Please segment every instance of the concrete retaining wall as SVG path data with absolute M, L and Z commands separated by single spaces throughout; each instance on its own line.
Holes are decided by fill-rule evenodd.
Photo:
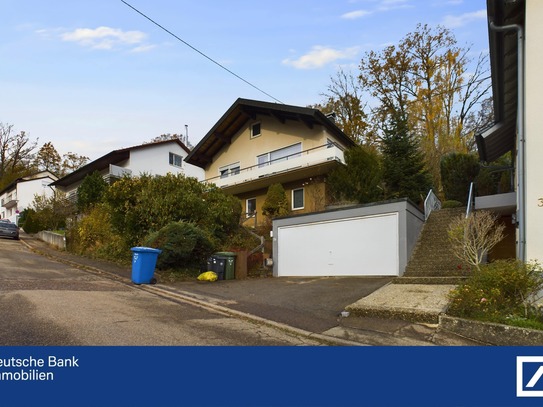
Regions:
M 439 328 L 448 331 L 464 337 L 476 340 L 487 344 L 501 346 L 541 346 L 543 343 L 543 331 L 492 323 L 485 323 L 444 315 L 440 315 Z
M 66 250 L 66 240 L 64 235 L 59 234 L 47 231 L 41 231 L 36 234 L 36 237 L 41 240 L 45 242 L 62 250 Z

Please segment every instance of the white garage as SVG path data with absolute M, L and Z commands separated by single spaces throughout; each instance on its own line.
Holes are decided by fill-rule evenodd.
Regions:
M 406 199 L 377 205 L 356 206 L 344 209 L 278 219 L 273 221 L 274 251 L 274 276 L 398 276 L 403 274 L 409 256 L 416 242 L 422 226 L 424 215 Z

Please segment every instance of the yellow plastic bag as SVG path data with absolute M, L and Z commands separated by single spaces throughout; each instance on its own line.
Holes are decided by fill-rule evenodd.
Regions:
M 202 273 L 196 278 L 200 281 L 208 281 L 212 282 L 217 280 L 218 279 L 218 275 L 214 272 L 212 271 L 208 271 L 203 273 Z

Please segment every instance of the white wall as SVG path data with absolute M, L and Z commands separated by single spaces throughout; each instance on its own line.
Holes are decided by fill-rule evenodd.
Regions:
M 138 176 L 144 173 L 155 175 L 165 175 L 168 173 L 176 174 L 180 173 L 190 177 L 194 177 L 201 181 L 204 179 L 204 169 L 187 163 L 183 160 L 181 168 L 169 164 L 169 152 L 179 155 L 185 159 L 187 155 L 186 151 L 176 143 L 172 142 L 131 150 L 130 154 L 130 158 L 125 167 L 132 171 L 132 176 Z
M 16 188 L 17 206 L 9 209 L 2 208 L 2 211 L 10 221 L 16 223 L 19 213 L 31 206 L 36 195 L 51 197 L 53 194 L 53 190 L 48 185 L 54 181 L 51 177 L 45 177 L 47 178 L 35 179 L 26 181 L 22 181 L 17 184 Z
M 525 113 L 526 161 L 526 260 L 537 260 L 543 264 L 543 182 L 542 178 L 543 172 L 543 122 L 540 115 L 543 110 L 543 82 L 541 71 L 543 64 L 543 54 L 540 49 L 543 42 L 543 1 L 526 1 L 526 30 L 525 37 L 526 53 L 525 58 L 526 64 L 525 91 L 526 109 Z

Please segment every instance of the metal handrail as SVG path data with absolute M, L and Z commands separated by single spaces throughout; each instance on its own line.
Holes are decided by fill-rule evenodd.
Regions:
M 474 182 L 471 182 L 470 184 L 468 198 L 466 213 L 466 218 L 468 218 L 470 214 L 473 210 L 474 206 L 474 195 L 473 197 L 474 189 Z
M 430 215 L 432 211 L 441 209 L 441 202 L 437 196 L 435 194 L 431 188 L 424 202 L 424 207 L 425 221 L 427 220 Z

